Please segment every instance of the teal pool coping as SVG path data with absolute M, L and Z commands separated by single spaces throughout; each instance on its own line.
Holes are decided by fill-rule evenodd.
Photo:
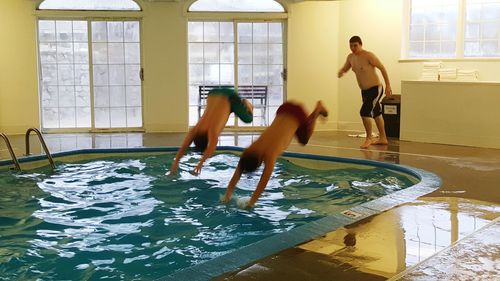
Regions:
M 416 184 L 404 189 L 342 211 L 292 229 L 284 233 L 277 234 L 205 262 L 177 271 L 170 275 L 156 279 L 163 281 L 187 281 L 208 280 L 226 273 L 242 268 L 270 255 L 306 242 L 312 240 L 336 229 L 359 221 L 366 218 L 380 213 L 397 206 L 414 200 L 439 188 L 442 183 L 441 178 L 435 174 L 418 168 L 402 165 L 363 159 L 347 158 L 290 152 L 285 152 L 281 156 L 314 160 L 332 161 L 344 163 L 367 165 L 384 168 L 408 174 L 421 180 Z M 130 153 L 172 152 L 177 151 L 179 147 L 140 147 L 136 148 L 84 149 L 53 153 L 53 158 L 83 154 Z M 43 155 L 19 157 L 19 163 L 24 163 L 48 159 L 44 154 Z M 244 148 L 232 146 L 219 146 L 216 151 L 242 152 Z M 1 160 L 0 167 L 13 164 L 13 160 Z

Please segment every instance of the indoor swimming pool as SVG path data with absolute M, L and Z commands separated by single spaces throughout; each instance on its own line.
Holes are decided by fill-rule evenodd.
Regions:
M 439 178 L 427 172 L 402 166 L 371 161 L 286 153 L 278 162 L 266 189 L 253 209 L 240 209 L 238 201 L 250 196 L 259 181 L 262 168 L 251 174 L 243 174 L 232 199 L 228 204 L 221 204 L 220 200 L 239 160 L 238 148 L 220 151 L 208 161 L 199 177 L 191 174 L 201 155 L 191 152 L 182 159 L 178 175 L 166 175 L 175 155 L 174 149 L 139 149 L 96 151 L 90 150 L 56 154 L 57 169 L 53 172 L 50 166 L 35 165 L 22 158 L 23 173 L 9 170 L 6 161 L 0 162 L 0 185 L 2 189 L 0 200 L 0 280 L 125 280 L 188 279 L 202 268 L 199 279 L 204 280 L 256 259 L 309 240 L 327 231 L 377 213 L 438 188 L 440 184 Z

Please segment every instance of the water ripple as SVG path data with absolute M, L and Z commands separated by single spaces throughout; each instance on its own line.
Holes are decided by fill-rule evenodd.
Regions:
M 207 161 L 201 174 L 197 177 L 191 174 L 201 156 L 195 153 L 188 153 L 180 164 L 178 177 L 163 176 L 173 161 L 174 153 L 160 155 L 147 155 L 130 159 L 116 157 L 69 164 L 59 164 L 55 174 L 43 167 L 29 173 L 0 175 L 0 183 L 3 193 L 0 199 L 0 264 L 0 280 L 153 280 L 183 268 L 209 260 L 265 238 L 369 200 L 412 184 L 412 180 L 393 172 L 379 169 L 350 167 L 329 163 L 326 169 L 312 169 L 287 160 L 279 160 L 274 170 L 274 175 L 254 208 L 249 210 L 238 208 L 237 198 L 249 198 L 261 177 L 262 167 L 254 173 L 242 175 L 231 202 L 227 204 L 219 204 L 220 196 L 224 193 L 239 159 L 235 154 L 217 154 Z M 315 160 L 313 167 L 320 165 Z

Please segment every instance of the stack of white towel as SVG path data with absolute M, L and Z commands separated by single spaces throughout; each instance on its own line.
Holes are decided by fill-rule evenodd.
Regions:
M 438 71 L 439 76 L 438 80 L 442 80 L 446 81 L 449 80 L 456 80 L 457 78 L 457 68 L 440 68 Z
M 478 81 L 478 70 L 463 70 L 456 68 L 443 68 L 441 62 L 424 62 L 423 65 L 421 80 L 432 81 L 436 81 L 440 80 L 445 81 Z
M 458 70 L 457 75 L 457 81 L 478 81 L 478 71 L 476 70 Z
M 424 62 L 422 74 L 421 78 L 422 80 L 433 81 L 438 81 L 439 71 L 442 65 L 441 62 Z

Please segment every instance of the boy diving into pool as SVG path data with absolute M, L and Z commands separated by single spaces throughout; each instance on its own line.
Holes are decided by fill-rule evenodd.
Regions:
M 253 108 L 250 102 L 245 99 L 241 99 L 233 88 L 229 87 L 218 87 L 209 91 L 207 98 L 207 105 L 203 114 L 196 125 L 190 129 L 181 146 L 170 169 L 170 173 L 173 174 L 177 172 L 180 160 L 191 143 L 193 142 L 197 151 L 203 152 L 203 155 L 192 174 L 199 174 L 205 161 L 212 156 L 216 149 L 218 138 L 225 126 L 232 111 L 245 123 L 251 123 L 253 119 Z
M 316 120 L 319 116 L 328 117 L 328 112 L 321 102 L 322 101 L 318 101 L 314 110 L 310 115 L 307 115 L 302 104 L 291 102 L 287 102 L 281 105 L 277 110 L 275 119 L 269 127 L 265 129 L 257 140 L 244 150 L 234 173 L 230 181 L 222 202 L 226 203 L 230 200 L 235 187 L 240 178 L 242 173 L 255 171 L 263 162 L 265 166 L 262 175 L 255 190 L 245 208 L 251 208 L 264 190 L 269 180 L 274 168 L 275 163 L 277 159 L 289 145 L 293 137 L 296 136 L 300 144 L 305 145 L 307 144 L 313 132 Z

